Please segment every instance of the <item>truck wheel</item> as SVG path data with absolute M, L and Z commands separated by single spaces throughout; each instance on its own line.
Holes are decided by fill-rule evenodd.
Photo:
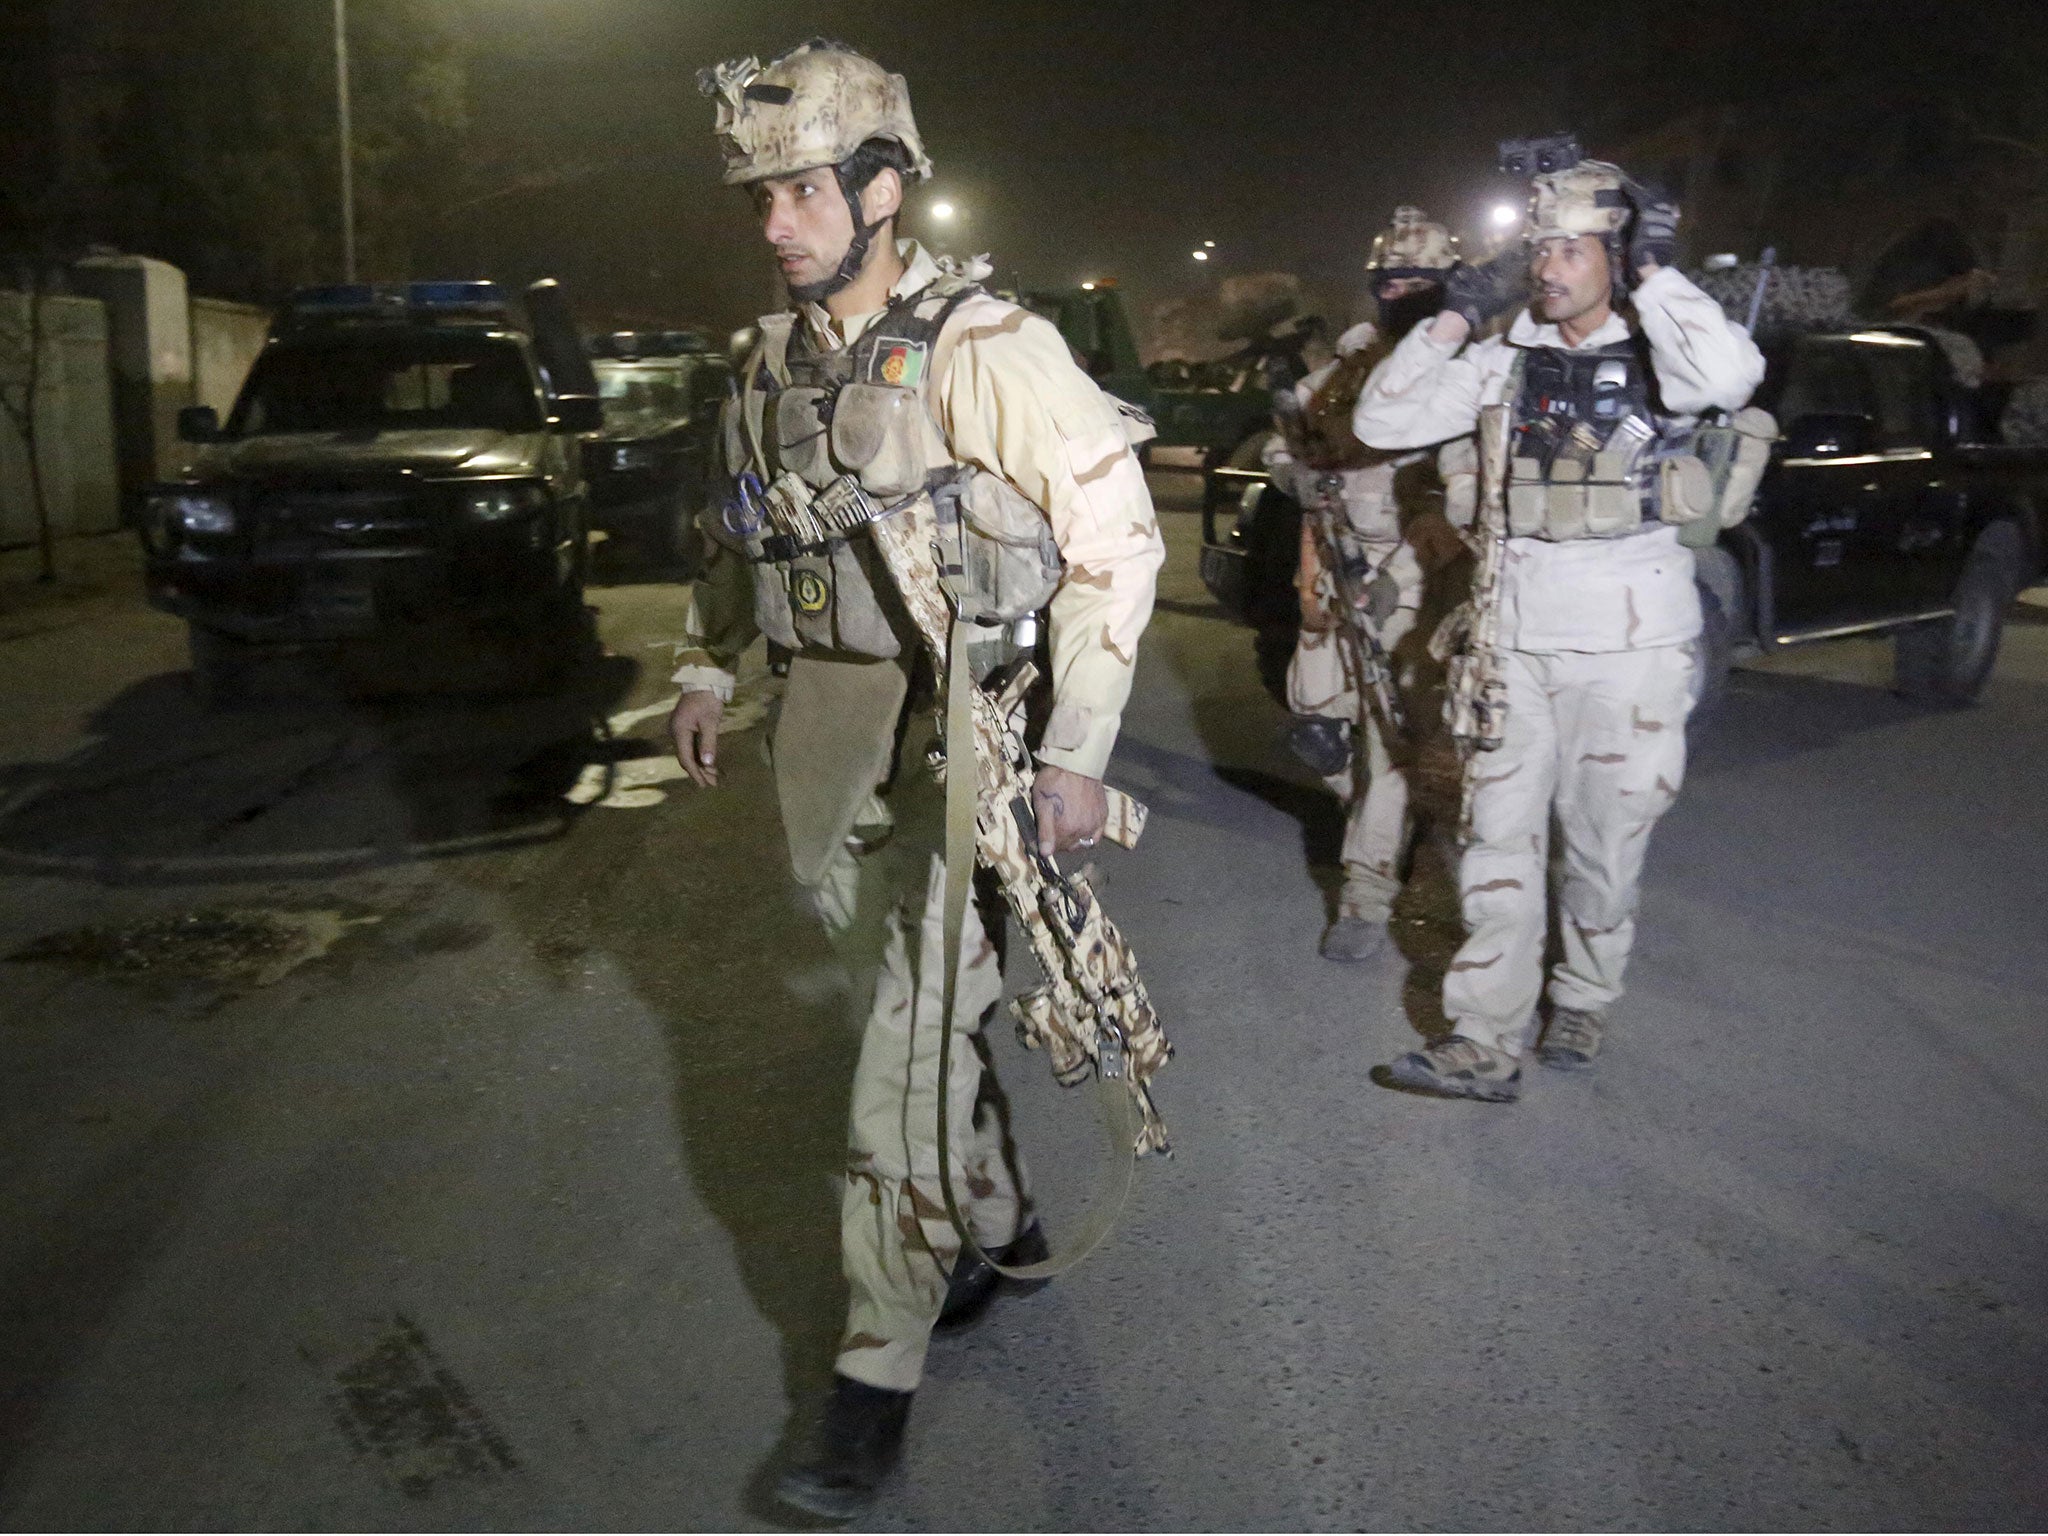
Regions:
M 1899 630 L 1895 636 L 1895 691 L 1907 698 L 1957 707 L 1974 701 L 1995 665 L 2006 613 L 2018 590 L 2026 542 L 2017 526 L 2009 522 L 1992 523 L 1980 536 L 1960 576 L 1952 600 L 1952 617 Z

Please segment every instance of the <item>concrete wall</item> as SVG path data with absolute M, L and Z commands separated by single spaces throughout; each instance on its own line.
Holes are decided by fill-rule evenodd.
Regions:
M 122 255 L 86 258 L 73 266 L 74 282 L 107 305 L 122 499 L 133 504 L 148 487 L 176 471 L 186 456 L 175 431 L 177 411 L 193 403 L 192 317 L 186 279 L 181 269 L 154 258 Z
M 211 406 L 225 419 L 256 355 L 261 351 L 267 336 L 271 314 L 261 307 L 197 297 L 190 302 L 194 404 Z
M 35 401 L 40 465 L 53 528 L 60 535 L 111 531 L 120 525 L 120 509 L 109 363 L 109 329 L 105 307 L 95 298 L 45 296 L 41 301 L 41 360 Z M 9 420 L 0 423 L 0 548 L 34 543 L 37 531 L 25 445 Z M 28 375 L 29 298 L 21 293 L 0 291 L 0 385 L 12 400 L 19 399 Z

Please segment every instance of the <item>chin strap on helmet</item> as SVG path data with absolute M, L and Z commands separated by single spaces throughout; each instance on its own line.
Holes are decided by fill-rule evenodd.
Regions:
M 791 285 L 790 292 L 799 302 L 818 303 L 843 290 L 859 276 L 867 261 L 874 237 L 882 226 L 882 222 L 868 223 L 863 218 L 861 195 L 888 161 L 857 154 L 832 167 L 853 224 L 853 235 L 839 264 L 832 274 L 812 284 Z

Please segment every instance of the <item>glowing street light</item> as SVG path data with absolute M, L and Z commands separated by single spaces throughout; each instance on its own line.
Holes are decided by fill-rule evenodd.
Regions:
M 1097 285 L 1095 281 L 1091 280 L 1085 280 L 1080 284 L 1081 290 L 1089 292 L 1095 291 Z
M 1209 258 L 1209 254 L 1207 250 L 1203 249 L 1196 249 L 1191 252 L 1192 259 L 1199 262 L 1206 262 Z
M 1203 243 L 1204 248 L 1209 249 L 1214 249 L 1216 243 L 1212 240 L 1204 240 Z
M 950 222 L 955 218 L 957 210 L 954 204 L 949 201 L 942 200 L 933 203 L 930 208 L 930 212 L 933 219 L 942 223 Z
M 1522 217 L 1521 210 L 1512 204 L 1503 202 L 1495 205 L 1491 212 L 1491 221 L 1496 227 L 1504 229 L 1519 223 Z

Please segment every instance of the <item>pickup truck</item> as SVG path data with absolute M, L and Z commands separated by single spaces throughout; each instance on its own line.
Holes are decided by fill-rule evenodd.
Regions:
M 1756 401 L 1777 416 L 1781 433 L 1748 519 L 1695 553 L 1706 626 L 1702 703 L 1711 707 L 1735 659 L 1850 635 L 1891 635 L 1898 692 L 1932 702 L 1962 704 L 1976 697 L 1993 665 L 2012 598 L 2041 572 L 2048 539 L 2048 449 L 1999 443 L 1977 392 L 1961 383 L 1935 333 L 1903 324 L 1803 333 L 1767 350 L 1768 372 Z M 1292 584 L 1299 511 L 1254 468 L 1219 472 L 1238 494 L 1236 516 L 1225 526 L 1205 517 L 1202 577 L 1227 612 L 1258 630 L 1262 671 L 1296 622 Z
M 1857 634 L 1892 635 L 1898 692 L 1930 701 L 1964 704 L 1976 696 L 1994 665 L 2007 609 L 2015 595 L 2041 571 L 2048 514 L 2048 449 L 2000 444 L 1976 391 L 1962 384 L 1934 333 L 1903 324 L 1800 335 L 1774 350 L 1758 402 L 1776 415 L 1782 431 L 1750 518 L 1696 554 L 1707 618 L 1708 693 L 1717 687 L 1733 657 Z
M 1105 391 L 1147 412 L 1159 434 L 1146 448 L 1197 448 L 1205 475 L 1224 465 L 1256 465 L 1259 449 L 1271 428 L 1272 389 L 1300 378 L 1308 371 L 1300 353 L 1321 324 L 1308 318 L 1222 358 L 1198 364 L 1163 362 L 1143 367 L 1120 291 L 1106 281 L 1088 287 L 1024 293 L 1020 302 L 1054 322 L 1083 367 Z
M 140 524 L 149 601 L 188 622 L 194 684 L 209 702 L 232 702 L 267 662 L 287 655 L 333 663 L 381 651 L 409 677 L 464 655 L 511 657 L 515 684 L 551 686 L 583 622 L 589 500 L 578 437 L 603 427 L 595 380 L 552 280 L 526 290 L 522 317 L 493 282 L 332 285 L 299 291 L 282 307 L 225 423 L 203 405 L 180 412 L 179 432 L 195 449 L 180 473 L 148 494 Z
M 697 332 L 619 332 L 588 339 L 604 420 L 603 430 L 583 441 L 583 467 L 588 484 L 593 527 L 635 541 L 659 563 L 689 574 L 696 566 L 699 535 L 695 521 L 705 502 L 714 459 L 718 414 L 733 372 L 725 354 Z

